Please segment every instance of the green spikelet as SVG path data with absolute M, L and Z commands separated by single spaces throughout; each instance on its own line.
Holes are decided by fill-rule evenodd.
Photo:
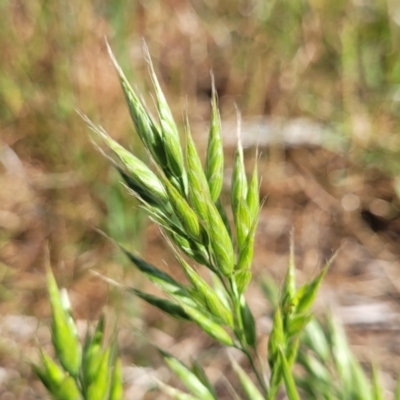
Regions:
M 217 97 L 215 87 L 214 78 L 212 75 L 212 89 L 211 112 L 210 128 L 207 151 L 205 170 L 206 175 L 212 200 L 215 202 L 218 200 L 223 184 L 223 179 L 224 159 L 223 146 L 221 134 L 221 124 L 220 117 L 217 105 Z

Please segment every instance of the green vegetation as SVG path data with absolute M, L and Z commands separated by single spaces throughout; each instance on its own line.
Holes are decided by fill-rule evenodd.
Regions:
M 213 86 L 210 130 L 205 167 L 203 167 L 186 121 L 185 139 L 186 147 L 183 152 L 177 128 L 156 76 L 146 47 L 146 56 L 155 91 L 159 122 L 153 119 L 128 81 L 110 50 L 110 55 L 116 68 L 135 127 L 154 164 L 155 173 L 143 162 L 112 139 L 104 130 L 83 116 L 92 130 L 112 151 L 124 166 L 124 171 L 113 161 L 125 181 L 127 188 L 154 222 L 160 226 L 188 282 L 181 282 L 125 249 L 120 247 L 137 269 L 164 292 L 165 297 L 158 297 L 134 288 L 128 289 L 140 298 L 175 318 L 192 322 L 222 346 L 235 348 L 246 356 L 256 381 L 231 358 L 231 363 L 239 379 L 241 391 L 249 399 L 275 399 L 283 382 L 289 400 L 304 398 L 343 399 L 382 399 L 383 393 L 374 368 L 371 386 L 361 367 L 351 354 L 339 325 L 331 318 L 327 335 L 312 316 L 311 309 L 322 281 L 329 268 L 330 261 L 313 280 L 297 289 L 293 243 L 285 280 L 274 305 L 273 323 L 268 342 L 268 360 L 261 359 L 258 346 L 256 323 L 245 298 L 246 289 L 252 278 L 251 269 L 255 234 L 259 212 L 258 173 L 256 164 L 249 181 L 246 175 L 240 138 L 236 150 L 231 189 L 231 206 L 235 229 L 231 229 L 219 200 L 223 177 L 223 153 L 216 94 Z M 50 275 L 49 284 L 53 307 L 53 340 L 58 358 L 69 375 L 62 382 L 78 376 L 81 363 L 80 348 L 66 314 L 56 296 L 54 278 Z M 189 366 L 160 348 L 160 352 L 169 367 L 178 377 L 190 394 L 161 383 L 159 387 L 174 399 L 218 399 L 217 393 L 200 364 L 195 361 Z M 106 367 L 93 361 L 99 372 L 107 374 L 109 382 L 115 371 L 106 356 L 111 351 L 106 350 L 100 359 L 106 359 Z M 83 389 L 92 364 L 82 364 Z M 297 360 L 303 368 L 303 374 L 298 377 L 292 370 Z M 36 368 L 42 380 L 51 391 L 52 387 L 44 372 Z M 74 386 L 65 398 L 74 399 L 78 388 Z M 231 389 L 236 399 L 242 398 L 235 387 Z M 109 398 L 109 385 L 103 395 L 95 398 Z M 51 361 L 42 354 L 44 366 L 50 365 Z M 95 387 L 105 380 L 91 379 Z M 206 267 L 206 273 L 200 273 L 199 264 Z M 85 399 L 90 398 L 89 391 L 82 391 Z M 93 338 L 87 350 L 90 358 Z
M 254 365 L 250 383 L 246 372 L 232 360 L 243 390 L 250 398 L 271 393 L 283 382 L 295 398 L 291 373 L 297 350 L 301 373 L 293 379 L 302 397 L 345 398 L 349 385 L 365 390 L 367 378 L 352 357 L 344 361 L 334 353 L 334 329 L 338 323 L 306 325 L 310 313 L 296 304 L 305 289 L 295 288 L 289 275 L 276 303 L 274 334 L 270 344 L 269 366 L 281 366 L 267 374 L 258 359 L 252 317 L 243 298 L 252 276 L 251 264 L 258 209 L 256 192 L 259 173 L 255 164 L 250 180 L 244 172 L 243 153 L 239 145 L 236 153 L 231 201 L 234 229 L 229 226 L 219 196 L 221 188 L 222 148 L 218 140 L 219 114 L 214 100 L 207 157 L 203 167 L 192 142 L 188 123 L 182 136 L 182 123 L 174 124 L 171 115 L 180 115 L 188 102 L 190 119 L 203 120 L 210 87 L 209 70 L 213 68 L 222 116 L 232 116 L 234 100 L 245 116 L 258 115 L 287 118 L 306 116 L 333 127 L 351 160 L 364 165 L 376 166 L 395 177 L 399 177 L 399 107 L 400 69 L 398 8 L 394 1 L 262 1 L 173 1 L 137 0 L 112 4 L 103 0 L 58 2 L 0 0 L 0 47 L 2 51 L 0 85 L 1 149 L 10 147 L 21 160 L 29 178 L 23 183 L 34 193 L 26 201 L 31 208 L 10 208 L 11 214 L 34 215 L 11 227 L 0 225 L 0 296 L 3 312 L 37 314 L 44 289 L 31 283 L 42 262 L 39 251 L 29 253 L 22 245 L 40 236 L 36 249 L 49 240 L 54 268 L 66 261 L 63 285 L 76 286 L 89 268 L 95 267 L 106 274 L 116 272 L 103 237 L 93 233 L 93 226 L 103 229 L 124 248 L 142 246 L 143 215 L 131 209 L 139 205 L 164 231 L 188 280 L 174 283 L 133 254 L 132 261 L 168 295 L 162 299 L 133 287 L 135 295 L 179 318 L 194 321 L 218 341 L 240 348 Z M 141 98 L 127 97 L 138 129 L 143 144 L 133 137 L 131 124 L 116 87 L 104 43 L 104 35 L 110 38 L 120 64 L 152 106 L 148 91 L 156 76 L 145 77 L 140 38 L 145 37 L 153 55 L 153 61 L 172 109 L 167 108 L 157 85 L 159 123 L 147 117 L 147 108 L 140 110 Z M 103 123 L 114 139 L 92 125 L 128 166 L 108 169 L 89 144 L 76 108 Z M 318 353 L 299 333 L 305 329 L 306 338 L 313 329 L 320 332 L 331 352 Z M 193 386 L 214 393 L 196 362 L 190 369 L 202 384 Z M 162 352 L 171 368 L 181 376 L 184 365 Z M 73 377 L 59 357 L 58 374 L 69 383 Z M 136 196 L 132 202 L 118 183 L 118 173 Z M 371 396 L 381 397 L 373 367 Z M 326 386 L 332 376 L 341 378 L 337 387 Z M 30 254 L 31 263 L 18 263 L 22 254 Z M 118 145 L 136 149 L 134 159 Z M 318 278 L 306 288 L 316 290 L 319 282 Z M 148 168 L 145 148 L 154 163 Z M 52 365 L 49 357 L 43 354 L 44 365 Z M 193 260 L 208 269 L 194 269 Z M 78 391 L 84 387 L 81 379 L 77 382 Z M 147 177 L 134 176 L 138 170 Z M 188 303 L 188 293 L 196 299 Z M 119 255 L 118 262 L 128 265 Z M 7 174 L 17 172 L 6 167 Z M 163 385 L 164 390 L 179 393 Z
M 33 369 L 54 399 L 63 400 L 77 400 L 81 399 L 90 400 L 119 400 L 123 399 L 122 374 L 122 365 L 117 353 L 117 344 L 115 336 L 110 339 L 111 344 L 105 343 L 105 322 L 104 317 L 100 318 L 92 335 L 88 329 L 83 349 L 79 341 L 76 325 L 72 317 L 67 295 L 59 290 L 49 266 L 47 272 L 47 282 L 52 311 L 52 323 L 51 327 L 52 339 L 58 363 L 53 360 L 42 348 L 41 353 L 41 365 L 33 364 Z

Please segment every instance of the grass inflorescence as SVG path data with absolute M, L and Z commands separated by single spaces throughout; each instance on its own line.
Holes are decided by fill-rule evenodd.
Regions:
M 251 374 L 231 358 L 231 365 L 238 378 L 237 390 L 249 399 L 275 399 L 283 387 L 289 400 L 350 398 L 361 399 L 380 399 L 384 395 L 374 368 L 371 384 L 360 366 L 354 359 L 336 322 L 330 318 L 327 332 L 314 320 L 311 309 L 319 289 L 333 259 L 327 262 L 314 279 L 297 288 L 294 255 L 294 245 L 292 241 L 287 272 L 281 289 L 270 301 L 274 305 L 273 322 L 269 337 L 267 358 L 263 361 L 258 344 L 257 325 L 245 295 L 252 278 L 252 264 L 255 238 L 260 207 L 257 158 L 251 174 L 247 176 L 239 131 L 233 167 L 230 202 L 234 227 L 230 225 L 220 198 L 224 171 L 224 156 L 216 91 L 213 83 L 209 137 L 204 167 L 194 142 L 188 120 L 186 120 L 183 142 L 154 70 L 147 47 L 143 47 L 154 87 L 158 118 L 154 118 L 131 85 L 109 47 L 108 51 L 116 69 L 135 128 L 151 160 L 150 166 L 111 138 L 104 129 L 83 116 L 95 135 L 94 139 L 107 145 L 117 160 L 111 159 L 121 176 L 127 189 L 137 200 L 153 222 L 160 227 L 186 278 L 185 282 L 178 280 L 121 246 L 121 250 L 137 268 L 144 275 L 166 295 L 162 298 L 132 287 L 130 292 L 174 318 L 194 323 L 222 347 L 238 349 L 247 359 L 251 370 Z M 37 373 L 52 394 L 68 383 L 69 396 L 55 398 L 95 398 L 114 399 L 122 397 L 120 382 L 120 365 L 115 355 L 115 344 L 101 350 L 104 320 L 100 321 L 93 336 L 89 336 L 82 350 L 77 339 L 72 319 L 61 302 L 54 279 L 49 272 L 49 286 L 53 309 L 53 342 L 61 368 L 42 352 L 42 367 L 34 367 Z M 190 394 L 160 382 L 159 388 L 174 399 L 218 399 L 218 394 L 201 365 L 196 360 L 187 365 L 163 349 L 158 349 L 169 367 L 179 378 Z M 301 375 L 292 373 L 295 362 L 301 367 Z M 341 380 L 336 386 L 330 384 L 334 376 Z M 199 265 L 204 266 L 208 273 L 200 273 Z M 242 398 L 232 388 L 235 398 Z
M 60 291 L 50 267 L 47 267 L 47 284 L 52 312 L 51 336 L 56 356 L 56 362 L 41 348 L 41 365 L 33 364 L 33 369 L 54 399 L 61 400 L 123 400 L 122 369 L 121 361 L 118 355 L 117 342 L 114 337 L 107 342 L 105 338 L 105 317 L 100 318 L 93 333 L 87 331 L 83 347 L 78 338 L 76 323 L 72 317 L 68 297 L 65 291 Z
M 192 321 L 221 345 L 238 349 L 247 357 L 257 382 L 250 384 L 251 380 L 247 373 L 239 367 L 235 367 L 245 392 L 252 398 L 256 397 L 273 399 L 283 382 L 291 399 L 298 398 L 291 369 L 296 359 L 298 346 L 301 333 L 311 317 L 310 309 L 328 265 L 321 272 L 313 281 L 297 289 L 295 285 L 295 263 L 290 263 L 280 303 L 275 312 L 274 323 L 269 342 L 268 373 L 258 353 L 256 322 L 244 296 L 252 277 L 251 265 L 259 211 L 259 179 L 256 162 L 249 179 L 246 173 L 242 146 L 239 132 L 232 176 L 231 203 L 234 227 L 230 226 L 220 199 L 223 179 L 224 159 L 220 118 L 215 87 L 212 92 L 209 138 L 204 167 L 194 143 L 188 122 L 186 120 L 183 146 L 176 124 L 156 76 L 148 50 L 145 46 L 146 59 L 154 87 L 158 118 L 154 119 L 128 81 L 122 69 L 109 48 L 109 52 L 119 77 L 135 128 L 152 161 L 153 169 L 114 141 L 103 129 L 84 117 L 92 130 L 111 150 L 124 167 L 118 167 L 126 185 L 152 220 L 160 226 L 189 283 L 180 282 L 127 250 L 123 249 L 133 263 L 155 284 L 165 293 L 166 297 L 156 297 L 133 288 L 133 293 L 172 316 Z M 191 393 L 199 398 L 217 398 L 205 376 L 199 377 L 195 370 L 190 368 L 166 353 L 162 352 L 170 368 L 175 371 Z M 197 264 L 205 265 L 211 278 L 201 275 Z M 218 293 L 209 281 L 218 281 Z

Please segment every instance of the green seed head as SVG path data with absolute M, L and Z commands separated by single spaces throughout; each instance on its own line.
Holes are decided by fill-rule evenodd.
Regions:
M 110 47 L 107 42 L 107 47 L 109 54 L 118 74 L 120 81 L 129 109 L 131 117 L 137 132 L 144 145 L 162 169 L 166 168 L 167 164 L 167 157 L 165 153 L 163 145 L 162 132 L 153 119 L 131 86 L 124 73 L 117 61 Z
M 189 198 L 192 205 L 201 219 L 207 224 L 208 217 L 207 208 L 207 202 L 211 202 L 211 199 L 207 182 L 196 148 L 189 130 L 187 127 L 187 144 L 186 148 L 187 168 Z
M 269 338 L 268 347 L 268 361 L 272 371 L 278 361 L 278 354 L 280 346 L 284 346 L 285 342 L 285 338 L 283 324 L 281 308 L 277 308 L 274 315 L 273 322 L 273 326 L 272 331 Z
M 251 280 L 252 276 L 252 275 L 251 271 L 247 270 L 240 270 L 235 273 L 235 280 L 239 293 L 243 293 L 246 289 Z
M 238 136 L 237 151 L 236 149 L 234 164 L 232 177 L 231 202 L 232 208 L 234 215 L 236 215 L 236 211 L 240 201 L 247 198 L 247 194 L 248 188 L 247 179 L 245 171 L 244 161 L 243 150 L 240 138 L 240 117 L 238 114 Z
M 78 376 L 81 363 L 81 356 L 82 350 L 77 335 L 76 327 L 71 315 L 66 296 L 62 297 L 50 268 L 49 266 L 47 269 L 47 284 L 49 292 L 52 311 L 52 337 L 57 356 L 64 369 L 74 377 Z
M 253 223 L 249 230 L 246 238 L 239 250 L 239 255 L 237 263 L 236 269 L 240 271 L 245 270 L 249 270 L 251 267 L 253 258 L 255 237 L 257 225 L 257 218 Z
M 130 173 L 128 176 L 129 180 L 128 185 L 138 187 L 138 194 L 145 199 L 151 199 L 151 202 L 164 202 L 167 198 L 163 185 L 155 174 L 149 169 L 145 163 L 140 160 L 135 156 L 110 137 L 102 127 L 96 125 L 85 116 L 83 114 L 82 117 L 89 126 L 92 131 L 96 133 L 119 158 Z
M 223 183 L 223 175 L 224 161 L 223 146 L 221 134 L 221 126 L 220 117 L 217 105 L 216 93 L 213 75 L 212 77 L 212 90 L 211 113 L 210 127 L 206 160 L 205 171 L 207 179 L 212 200 L 216 202 L 219 197 Z
M 226 325 L 233 327 L 233 320 L 232 313 L 220 300 L 215 292 L 208 284 L 193 268 L 189 266 L 187 262 L 177 253 L 176 256 L 186 275 L 199 295 L 206 309 L 213 315 L 218 319 L 222 320 Z
M 168 236 L 178 247 L 182 252 L 199 263 L 203 265 L 210 266 L 210 261 L 208 253 L 205 247 L 201 244 L 187 236 L 183 236 L 178 233 L 171 230 L 165 230 Z
M 208 203 L 208 232 L 210 240 L 210 244 L 216 268 L 220 270 L 227 277 L 231 276 L 234 268 L 235 260 L 235 256 L 231 238 L 221 217 L 215 205 L 211 203 Z
M 160 201 L 164 201 L 167 199 L 165 191 L 162 184 L 156 175 L 140 160 L 109 137 L 105 140 L 112 150 L 116 153 L 130 173 L 132 178 L 140 187 L 148 197 L 154 197 Z
M 252 225 L 252 219 L 249 208 L 244 198 L 240 198 L 237 205 L 235 216 L 236 233 L 237 243 L 238 248 L 240 249 L 243 247 Z
M 252 175 L 248 189 L 247 194 L 246 200 L 250 213 L 252 220 L 258 218 L 259 211 L 260 207 L 259 194 L 259 190 L 258 167 L 258 150 L 255 157 L 255 162 Z
M 205 332 L 223 344 L 231 347 L 234 343 L 231 337 L 221 325 L 211 320 L 195 308 L 189 306 L 182 303 L 182 306 L 186 312 L 194 322 L 198 324 Z
M 184 167 L 183 157 L 178 130 L 171 111 L 166 100 L 156 75 L 154 69 L 148 49 L 146 45 L 144 45 L 144 49 L 146 58 L 149 68 L 150 75 L 152 80 L 156 95 L 157 108 L 160 121 L 163 143 L 169 169 L 171 175 L 182 181 L 182 190 L 185 192 L 186 188 L 183 183 L 186 179 L 186 175 Z
M 185 231 L 191 238 L 200 242 L 202 241 L 202 228 L 200 224 L 199 220 L 195 212 L 191 208 L 185 199 L 181 195 L 175 187 L 166 179 L 164 179 L 164 185 L 170 202 L 174 210 L 176 215 Z

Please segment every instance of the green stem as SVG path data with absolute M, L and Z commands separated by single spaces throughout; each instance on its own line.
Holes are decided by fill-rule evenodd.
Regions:
M 239 295 L 237 289 L 236 282 L 232 276 L 229 280 L 229 285 L 230 289 L 229 292 L 232 302 L 233 309 L 235 314 L 235 319 L 237 326 L 235 333 L 242 346 L 246 343 L 244 335 L 244 329 L 243 322 L 240 305 L 240 300 Z
M 248 345 L 246 341 L 244 330 L 243 320 L 241 310 L 240 302 L 240 298 L 234 278 L 230 278 L 229 280 L 230 292 L 231 298 L 235 315 L 235 320 L 237 324 L 237 328 L 235 330 L 235 334 L 240 343 L 240 347 L 239 348 L 247 357 L 258 382 L 262 389 L 265 396 L 266 396 L 268 392 L 268 388 L 259 369 L 257 367 Z M 256 358 L 258 355 L 256 348 L 253 349 L 256 354 Z M 260 365 L 261 368 L 261 362 Z
M 257 380 L 263 391 L 264 396 L 267 396 L 268 392 L 268 388 L 263 377 L 261 373 L 256 366 L 252 355 L 248 349 L 242 348 L 242 350 L 246 355 L 250 363 L 251 367 L 253 371 L 256 376 Z

